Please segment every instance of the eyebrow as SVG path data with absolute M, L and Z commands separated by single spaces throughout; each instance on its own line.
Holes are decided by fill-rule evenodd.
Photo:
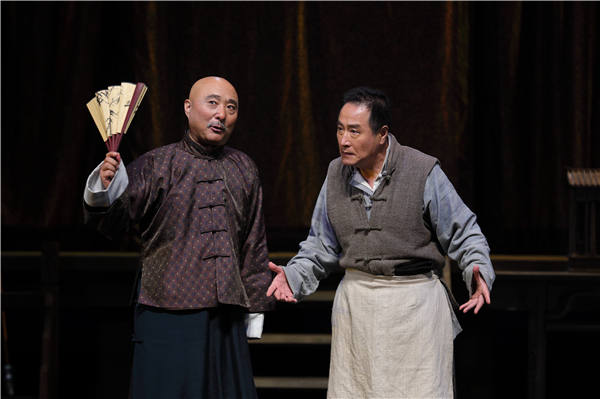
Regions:
M 205 100 L 207 100 L 212 99 L 221 100 L 221 96 L 216 94 L 211 94 L 207 96 L 206 95 Z M 234 104 L 235 106 L 239 106 L 238 105 L 237 101 L 233 99 L 226 100 L 228 101 L 226 102 L 229 103 Z
M 359 124 L 350 124 L 345 127 L 349 128 L 359 128 L 362 126 Z M 343 125 L 343 123 L 341 123 L 338 119 L 337 124 L 338 125 Z

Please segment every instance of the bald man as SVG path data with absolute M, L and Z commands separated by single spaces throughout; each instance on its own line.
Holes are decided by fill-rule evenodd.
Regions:
M 239 102 L 236 90 L 227 80 L 217 77 L 207 77 L 196 81 L 183 105 L 189 125 L 181 141 L 155 149 L 139 157 L 125 168 L 119 153 L 110 152 L 88 178 L 84 194 L 85 220 L 110 237 L 126 232 L 136 232 L 141 238 L 141 272 L 136 289 L 134 333 L 134 357 L 131 386 L 131 398 L 256 398 L 247 338 L 259 338 L 262 332 L 263 312 L 273 308 L 274 301 L 265 294 L 271 278 L 262 208 L 262 191 L 255 163 L 244 153 L 226 146 L 237 122 Z

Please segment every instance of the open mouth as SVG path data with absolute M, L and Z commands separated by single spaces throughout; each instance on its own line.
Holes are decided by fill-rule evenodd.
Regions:
M 225 125 L 219 122 L 211 122 L 208 124 L 208 128 L 215 133 L 220 134 L 224 132 L 225 130 Z

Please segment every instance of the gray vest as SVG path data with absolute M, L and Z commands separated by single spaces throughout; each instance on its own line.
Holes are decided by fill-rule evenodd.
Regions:
M 327 178 L 327 213 L 342 250 L 339 263 L 342 268 L 353 268 L 376 275 L 393 275 L 396 267 L 407 262 L 417 259 L 432 260 L 437 267 L 443 266 L 444 258 L 430 230 L 426 227 L 423 215 L 423 193 L 428 174 L 438 161 L 432 157 L 412 148 L 400 145 L 391 134 L 389 142 L 390 148 L 388 158 L 382 174 L 383 180 L 372 197 L 373 203 L 369 220 L 364 206 L 362 191 L 350 185 L 353 171 L 352 167 L 343 165 L 340 158 L 333 160 L 329 166 Z

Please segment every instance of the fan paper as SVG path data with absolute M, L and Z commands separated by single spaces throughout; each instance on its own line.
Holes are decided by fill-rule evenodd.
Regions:
M 136 112 L 147 90 L 147 86 L 143 83 L 139 82 L 136 84 L 124 82 L 119 85 L 114 85 L 102 90 L 96 92 L 94 97 L 87 103 L 87 107 L 109 151 L 117 151 L 122 137 L 127 131 Z

